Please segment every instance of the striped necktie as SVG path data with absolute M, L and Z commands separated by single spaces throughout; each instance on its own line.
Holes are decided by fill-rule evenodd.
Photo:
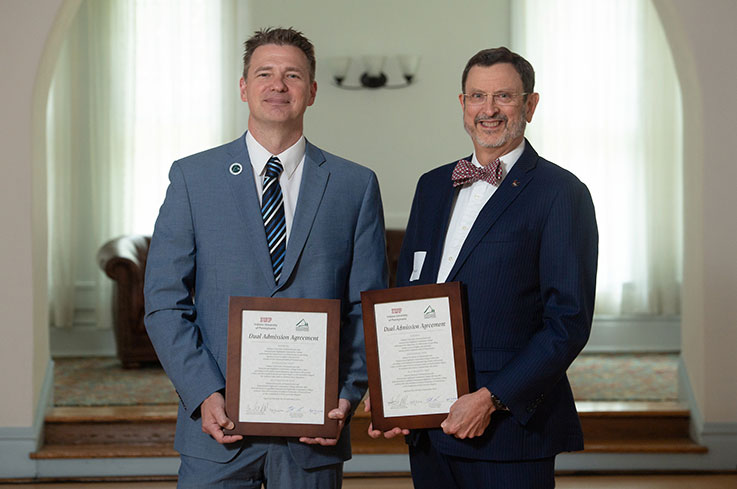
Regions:
M 279 176 L 284 169 L 278 157 L 272 156 L 267 163 L 266 172 L 263 183 L 263 190 L 261 212 L 265 228 L 267 242 L 271 258 L 275 282 L 279 282 L 286 251 L 286 225 L 282 192 L 279 182 Z

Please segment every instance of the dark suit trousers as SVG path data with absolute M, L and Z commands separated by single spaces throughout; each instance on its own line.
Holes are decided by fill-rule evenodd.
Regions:
M 442 454 L 435 449 L 426 434 L 422 433 L 419 437 L 418 444 L 409 446 L 411 473 L 415 489 L 551 489 L 555 487 L 554 472 L 555 457 L 533 460 L 502 462 L 469 459 Z

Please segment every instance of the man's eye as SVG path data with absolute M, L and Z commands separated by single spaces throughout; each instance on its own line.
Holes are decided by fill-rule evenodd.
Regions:
M 472 94 L 471 95 L 471 99 L 474 101 L 480 101 L 486 98 L 484 93 L 474 93 Z
M 504 101 L 508 101 L 511 99 L 511 95 L 509 93 L 503 92 L 499 92 L 501 93 L 497 93 L 496 96 L 499 100 Z

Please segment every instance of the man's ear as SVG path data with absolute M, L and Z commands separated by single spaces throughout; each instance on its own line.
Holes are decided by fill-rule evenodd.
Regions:
M 525 112 L 525 116 L 527 123 L 531 122 L 533 116 L 536 108 L 539 101 L 539 94 L 535 92 L 529 95 L 525 103 L 526 108 Z
M 246 88 L 247 88 L 245 79 L 241 76 L 239 83 L 241 100 L 244 102 L 248 102 L 247 97 L 247 93 Z

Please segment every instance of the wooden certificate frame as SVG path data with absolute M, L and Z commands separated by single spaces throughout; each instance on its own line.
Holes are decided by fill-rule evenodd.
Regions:
M 315 299 L 240 297 L 230 296 L 229 301 L 226 382 L 226 414 L 236 424 L 233 430 L 224 430 L 226 434 L 269 436 L 338 438 L 338 421 L 327 417 L 328 412 L 338 406 L 339 337 L 340 333 L 340 299 Z M 290 357 L 279 359 L 279 347 L 289 355 L 305 358 L 307 354 L 299 351 L 301 342 L 306 338 L 312 341 L 325 342 L 324 397 L 323 406 L 305 406 L 301 403 L 294 411 L 281 409 L 271 417 L 284 417 L 284 422 L 241 421 L 242 376 L 247 377 L 247 373 L 242 372 L 242 366 L 260 369 L 272 374 L 275 369 L 267 363 L 276 357 L 275 365 L 283 366 L 285 371 L 289 369 Z M 262 328 L 267 336 L 263 339 L 261 332 L 257 335 L 259 343 L 272 350 L 262 355 L 247 359 L 243 357 L 244 331 L 252 327 L 243 323 L 246 316 L 257 313 L 264 316 L 259 321 L 266 321 Z M 325 338 L 321 340 L 318 336 L 307 336 L 310 325 L 302 320 L 288 327 L 295 333 L 285 334 L 270 334 L 268 328 L 274 326 L 284 329 L 286 320 L 278 319 L 272 324 L 272 316 L 279 318 L 292 318 L 292 312 L 296 317 L 307 316 L 311 313 L 325 313 L 327 317 Z M 320 422 L 301 423 L 287 418 L 298 418 L 304 408 L 309 410 L 313 419 L 320 408 L 325 412 Z M 276 385 L 270 387 L 265 397 L 282 395 Z M 301 366 L 313 365 L 319 358 L 302 361 Z M 262 399 L 252 399 L 261 406 L 269 405 Z M 251 374 L 251 379 L 260 379 L 255 375 Z M 285 372 L 283 381 L 289 376 Z M 260 407 L 252 411 L 259 413 Z
M 395 321 L 401 321 L 403 306 L 422 307 L 423 301 L 439 298 L 447 298 L 449 310 L 450 328 L 450 336 L 452 340 L 452 359 L 446 357 L 447 362 L 452 362 L 455 372 L 455 383 L 457 398 L 469 392 L 468 368 L 466 348 L 466 332 L 462 290 L 459 282 L 412 286 L 362 292 L 362 303 L 372 421 L 374 429 L 386 431 L 396 427 L 411 429 L 439 427 L 441 422 L 447 417 L 448 411 L 430 414 L 386 415 L 389 404 L 385 404 L 384 394 L 381 383 L 394 379 L 397 374 L 392 368 L 389 372 L 382 372 L 380 366 L 380 343 L 378 335 L 394 335 L 384 331 L 395 331 L 390 327 L 386 328 L 382 326 L 382 332 L 378 333 L 376 312 L 378 305 L 391 303 L 391 312 L 397 314 L 389 317 L 401 317 Z M 421 321 L 405 325 L 401 329 L 417 329 L 411 332 L 419 342 L 425 341 L 423 337 L 423 329 L 432 325 Z M 397 365 L 412 364 L 399 358 Z M 406 321 L 413 322 L 412 318 L 407 317 Z M 429 309 L 425 309 L 425 318 Z M 452 402 L 446 398 L 445 403 Z M 400 367 L 399 374 L 403 374 Z M 417 410 L 422 411 L 424 406 Z

